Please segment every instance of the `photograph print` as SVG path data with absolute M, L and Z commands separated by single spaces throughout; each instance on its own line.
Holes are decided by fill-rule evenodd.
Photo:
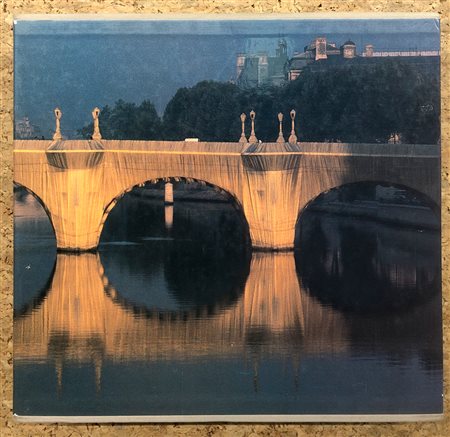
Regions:
M 443 369 L 441 296 L 440 151 L 440 21 L 433 15 L 361 15 L 181 16 L 18 16 L 14 25 L 14 413 L 20 421 L 280 421 L 379 421 L 438 420 L 443 414 Z

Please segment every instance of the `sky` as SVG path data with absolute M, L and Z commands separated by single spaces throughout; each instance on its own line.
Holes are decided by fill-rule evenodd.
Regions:
M 58 106 L 64 112 L 61 122 L 62 134 L 72 139 L 77 136 L 77 130 L 91 121 L 91 111 L 96 106 L 112 105 L 120 99 L 138 104 L 146 99 L 152 100 L 161 116 L 166 105 L 180 87 L 190 87 L 202 80 L 230 81 L 236 78 L 236 55 L 241 52 L 252 53 L 264 51 L 273 56 L 280 36 L 287 41 L 289 55 L 301 50 L 317 36 L 323 36 L 339 45 L 350 38 L 357 44 L 357 53 L 362 51 L 365 44 L 374 44 L 376 50 L 439 49 L 439 21 L 431 18 L 411 19 L 274 19 L 260 18 L 250 20 L 245 17 L 237 20 L 223 19 L 177 19 L 53 20 L 31 20 L 27 18 L 16 20 L 14 28 L 15 40 L 15 120 L 28 117 L 31 123 L 39 128 L 41 136 L 50 137 L 54 127 L 53 109 Z

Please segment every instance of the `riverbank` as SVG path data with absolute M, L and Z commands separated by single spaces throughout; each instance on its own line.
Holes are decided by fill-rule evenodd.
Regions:
M 173 190 L 173 194 L 174 202 L 180 201 L 193 202 L 203 202 L 226 203 L 229 201 L 224 194 L 210 188 L 188 188 L 188 185 L 182 188 L 177 188 Z M 148 200 L 164 200 L 164 189 L 152 188 L 154 189 L 142 189 L 136 192 L 132 191 L 130 193 L 132 196 Z
M 327 203 L 311 205 L 308 209 L 313 212 L 319 212 L 358 218 L 362 218 L 388 224 L 394 225 L 418 227 L 426 229 L 439 230 L 440 226 L 439 219 L 426 207 L 418 205 L 391 203 L 385 203 L 374 201 L 345 202 L 337 201 L 327 202 Z
M 308 208 L 309 211 L 364 219 L 393 225 L 419 227 L 425 229 L 440 230 L 440 220 L 432 213 L 428 207 L 410 203 L 399 203 L 365 200 L 349 202 L 334 200 L 332 201 L 311 204 Z M 223 194 L 211 188 L 185 185 L 184 187 L 177 187 L 173 192 L 174 202 L 193 202 L 226 203 L 230 200 Z M 129 193 L 134 197 L 149 200 L 164 200 L 164 189 L 156 188 L 151 188 Z

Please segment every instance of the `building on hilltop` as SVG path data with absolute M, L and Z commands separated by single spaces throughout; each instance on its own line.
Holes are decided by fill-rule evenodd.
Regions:
M 327 42 L 326 37 L 318 37 L 309 44 L 310 45 L 305 46 L 304 51 L 295 53 L 293 57 L 289 60 L 288 75 L 288 80 L 295 80 L 306 66 L 317 61 L 326 60 L 332 57 L 339 57 L 343 54 L 341 48 L 338 48 L 335 43 Z M 355 44 L 348 40 L 342 47 L 346 47 L 345 55 L 350 57 L 352 52 L 355 57 Z
M 394 59 L 400 59 L 404 62 L 413 64 L 425 72 L 435 74 L 438 78 L 439 70 L 439 58 L 440 52 L 436 50 L 375 51 L 374 46 L 370 44 L 365 45 L 363 53 L 358 54 L 356 45 L 353 41 L 348 40 L 338 47 L 335 43 L 327 41 L 326 37 L 321 36 L 316 38 L 304 48 L 304 52 L 297 52 L 289 59 L 287 52 L 287 42 L 283 39 L 279 40 L 275 56 L 271 57 L 266 52 L 255 54 L 238 54 L 236 62 L 236 84 L 242 88 L 248 88 L 272 85 L 281 85 L 289 81 L 295 80 L 305 68 L 314 71 L 322 71 L 332 68 L 337 68 L 347 66 L 369 66 L 383 63 L 387 58 Z
M 373 57 L 432 57 L 436 57 L 440 56 L 440 50 L 416 50 L 394 51 L 374 51 L 374 46 L 370 44 L 365 45 L 365 49 L 361 56 L 366 58 Z
M 418 50 L 400 51 L 375 51 L 373 44 L 367 44 L 361 54 L 357 53 L 356 44 L 350 40 L 347 41 L 338 48 L 335 43 L 327 42 L 326 37 L 318 37 L 307 46 L 302 53 L 294 53 L 293 57 L 289 60 L 288 71 L 288 81 L 294 80 L 300 75 L 303 70 L 307 68 L 312 71 L 323 71 L 331 68 L 335 68 L 347 66 L 369 66 L 379 64 L 385 62 L 386 58 L 395 59 L 400 59 L 404 62 L 413 64 L 422 70 L 428 73 L 439 73 L 439 58 L 440 52 L 430 50 L 422 51 Z

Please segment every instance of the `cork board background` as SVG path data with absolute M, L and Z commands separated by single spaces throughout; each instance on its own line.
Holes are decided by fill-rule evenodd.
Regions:
M 450 0 L 242 0 L 1 0 L 0 90 L 1 162 L 0 172 L 1 182 L 0 200 L 1 234 L 0 239 L 1 259 L 0 282 L 0 379 L 1 401 L 0 436 L 138 436 L 142 435 L 161 436 L 189 435 L 202 436 L 337 436 L 450 436 L 448 389 L 450 357 L 450 182 Z M 442 68 L 441 86 L 442 92 L 442 207 L 443 287 L 445 405 L 445 420 L 433 423 L 383 424 L 265 424 L 146 425 L 123 424 L 109 425 L 25 425 L 16 423 L 12 417 L 12 317 L 13 311 L 12 282 L 13 261 L 12 220 L 12 155 L 13 133 L 13 17 L 18 14 L 31 13 L 73 14 L 78 13 L 188 13 L 255 13 L 356 12 L 433 12 L 441 16 Z

